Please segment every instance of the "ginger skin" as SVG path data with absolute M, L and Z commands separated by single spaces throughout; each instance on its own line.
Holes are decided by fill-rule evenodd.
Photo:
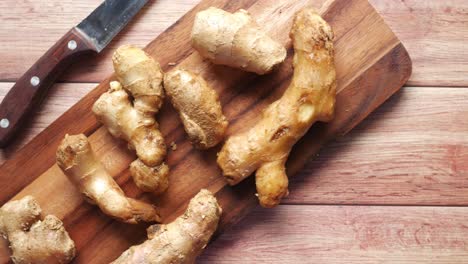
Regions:
M 203 11 L 197 13 L 191 35 L 192 45 L 200 54 L 202 57 L 210 59 L 215 64 L 225 65 L 262 75 L 268 73 L 277 65 L 281 63 L 285 60 L 287 53 L 285 48 L 280 44 L 269 37 L 257 24 L 251 17 L 248 12 L 242 9 L 233 14 L 214 7 L 211 7 Z
M 279 204 L 281 198 L 288 194 L 288 179 L 285 168 L 285 163 L 293 146 L 308 130 L 316 121 L 329 122 L 334 116 L 334 109 L 336 93 L 336 76 L 334 63 L 333 32 L 329 25 L 312 9 L 308 8 L 297 13 L 295 17 L 290 35 L 292 39 L 295 53 L 293 62 L 294 72 L 291 83 L 281 98 L 273 103 L 264 110 L 262 117 L 250 130 L 229 138 L 220 152 L 217 161 L 230 185 L 234 185 L 250 175 L 256 170 L 256 186 L 260 204 L 264 207 L 273 207 Z
M 75 245 L 69 236 L 62 223 L 58 218 L 52 215 L 47 215 L 41 222 L 41 209 L 36 200 L 31 196 L 27 196 L 19 200 L 8 202 L 0 208 L 0 234 L 9 241 L 12 252 L 11 260 L 15 263 L 35 263 L 39 264 L 60 263 L 68 263 L 75 257 Z
M 129 169 L 132 176 L 138 188 L 144 191 L 151 192 L 155 194 L 159 194 L 164 192 L 168 188 L 169 184 L 168 173 L 169 175 L 169 168 L 164 162 L 160 165 L 151 167 L 146 166 L 139 158 L 131 163 Z
M 164 81 L 164 88 L 174 107 L 178 112 L 183 124 L 191 142 L 199 149 L 208 149 L 218 144 L 224 137 L 228 123 L 222 112 L 222 108 L 217 95 L 216 91 L 211 88 L 202 77 L 185 70 L 178 69 L 165 74 Z
M 94 104 L 93 111 L 98 119 L 109 131 L 115 137 L 123 139 L 129 143 L 129 147 L 136 150 L 137 155 L 141 162 L 134 162 L 130 171 L 137 186 L 144 191 L 156 193 L 160 193 L 166 190 L 160 186 L 168 186 L 163 182 L 167 181 L 169 169 L 163 162 L 166 155 L 166 146 L 162 134 L 158 129 L 158 125 L 155 119 L 155 115 L 162 105 L 164 94 L 162 86 L 163 74 L 158 63 L 142 50 L 133 46 L 127 45 L 118 48 L 112 57 L 117 81 L 111 82 L 109 91 L 103 94 Z M 130 101 L 130 94 L 134 101 Z M 148 174 L 142 177 L 143 172 Z
M 163 264 L 171 264 L 194 263 L 196 258 L 206 246 L 217 227 L 222 211 L 212 193 L 206 190 L 202 190 L 193 198 L 192 198 L 185 213 L 170 223 L 165 225 L 153 225 L 148 228 L 148 240 L 139 245 L 131 247 L 112 263 L 117 264 L 125 263 L 128 264 L 146 263 Z
M 106 214 L 114 218 L 127 223 L 134 224 L 142 221 L 151 222 L 155 221 L 159 222 L 160 218 L 156 210 L 152 205 L 127 197 L 111 176 L 110 176 L 96 157 L 92 149 L 86 136 L 82 134 L 70 136 L 66 135 L 58 148 L 56 156 L 58 165 L 66 175 L 80 190 L 86 197 L 88 202 L 95 204 Z

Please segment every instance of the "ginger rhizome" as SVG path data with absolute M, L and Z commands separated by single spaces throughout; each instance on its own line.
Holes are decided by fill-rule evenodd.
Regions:
M 252 18 L 248 12 L 242 9 L 234 13 L 230 13 L 214 7 L 211 7 L 196 14 L 194 24 L 191 35 L 192 45 L 200 54 L 201 56 L 209 59 L 215 64 L 219 64 L 237 68 L 263 75 L 271 71 L 274 67 L 285 60 L 287 53 L 285 48 L 279 43 L 275 41 L 264 32 Z
M 141 190 L 156 193 L 164 192 L 168 185 L 168 176 L 169 168 L 163 161 L 166 155 L 166 146 L 162 135 L 158 128 L 158 124 L 155 119 L 155 115 L 162 105 L 164 94 L 162 85 L 163 74 L 159 64 L 142 50 L 133 46 L 128 45 L 119 47 L 112 57 L 117 81 L 110 82 L 110 89 L 97 100 L 93 107 L 93 111 L 98 119 L 109 131 L 115 137 L 123 139 L 129 143 L 129 147 L 136 150 L 136 154 L 140 161 L 136 160 L 130 167 L 130 171 L 135 183 Z
M 78 135 L 66 135 L 58 148 L 56 156 L 58 165 L 70 180 L 79 188 L 80 192 L 84 194 L 88 202 L 95 204 L 106 214 L 121 221 L 128 223 L 135 224 L 142 221 L 151 222 L 155 221 L 159 222 L 160 218 L 155 208 L 150 204 L 127 197 L 109 173 L 107 172 L 94 153 L 86 136 L 82 134 Z
M 127 250 L 117 259 L 112 263 L 117 264 L 124 263 L 129 264 L 133 263 L 162 264 L 171 264 L 194 263 L 196 258 L 206 246 L 217 227 L 222 211 L 215 198 L 212 193 L 206 190 L 202 190 L 193 198 L 192 198 L 185 213 L 170 223 L 165 225 L 153 225 L 148 228 L 148 240 L 139 245 L 131 247 Z
M 68 263 L 75 257 L 75 245 L 69 236 L 62 223 L 58 218 L 52 215 L 48 215 L 41 221 L 41 209 L 37 201 L 31 196 L 27 196 L 19 200 L 8 202 L 0 208 L 0 234 L 9 241 L 12 254 L 11 258 L 13 262 L 18 264 L 23 263 L 49 264 L 50 263 Z
M 166 191 L 169 185 L 169 180 L 168 176 L 169 172 L 169 168 L 164 162 L 160 165 L 152 167 L 145 165 L 139 158 L 130 164 L 129 171 L 132 176 L 135 183 L 141 190 L 151 192 L 155 194 L 160 194 Z
M 167 95 L 170 99 L 173 106 L 177 110 L 191 142 L 199 149 L 206 149 L 215 146 L 223 139 L 228 123 L 222 112 L 222 108 L 215 90 L 210 87 L 202 77 L 185 70 L 178 69 L 165 74 L 164 79 L 164 87 Z
M 294 71 L 291 83 L 280 99 L 274 102 L 265 109 L 261 119 L 248 131 L 229 138 L 220 152 L 217 161 L 230 185 L 234 185 L 250 175 L 256 170 L 256 186 L 260 204 L 265 207 L 274 207 L 279 203 L 281 198 L 288 194 L 288 179 L 285 169 L 285 163 L 293 146 L 308 130 L 315 121 L 329 122 L 333 117 L 336 93 L 336 77 L 334 61 L 333 32 L 329 25 L 312 9 L 304 9 L 296 14 L 290 35 L 292 39 L 295 53 L 293 61 Z

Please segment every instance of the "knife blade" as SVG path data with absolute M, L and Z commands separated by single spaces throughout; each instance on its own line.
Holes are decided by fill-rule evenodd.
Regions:
M 77 28 L 83 32 L 94 45 L 97 52 L 100 52 L 115 36 L 119 32 L 125 27 L 128 23 L 149 0 L 106 0 L 85 19 L 77 25 Z
M 98 53 L 104 49 L 110 42 L 129 22 L 149 0 L 106 0 L 99 6 L 92 13 L 76 26 L 69 31 L 54 45 L 35 63 L 31 67 L 25 74 L 20 77 L 4 98 L 0 106 L 0 147 L 2 148 L 8 145 L 19 133 L 18 129 L 22 126 L 31 114 L 33 109 L 37 107 L 45 96 L 47 91 L 61 73 L 75 60 L 85 54 L 92 53 Z

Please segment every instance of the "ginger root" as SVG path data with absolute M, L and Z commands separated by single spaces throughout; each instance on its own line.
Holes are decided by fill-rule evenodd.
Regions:
M 165 74 L 164 81 L 164 88 L 173 105 L 178 112 L 190 140 L 197 148 L 206 149 L 215 146 L 223 139 L 228 123 L 222 112 L 222 108 L 217 94 L 206 82 L 203 78 L 188 71 L 178 69 Z
M 293 145 L 301 138 L 316 121 L 328 122 L 333 118 L 336 93 L 336 76 L 334 62 L 333 33 L 329 25 L 312 9 L 306 8 L 296 14 L 290 36 L 292 38 L 295 52 L 293 63 L 294 67 L 294 73 L 291 83 L 281 98 L 266 108 L 261 119 L 248 131 L 229 138 L 220 152 L 217 161 L 230 185 L 234 185 L 250 175 L 256 170 L 256 186 L 260 204 L 265 207 L 273 207 L 279 204 L 281 198 L 288 194 L 288 179 L 285 169 L 285 163 Z
M 36 200 L 31 196 L 27 196 L 19 200 L 8 202 L 0 208 L 0 234 L 9 241 L 12 252 L 11 260 L 15 263 L 36 263 L 40 264 L 59 263 L 68 263 L 75 257 L 75 245 L 69 236 L 62 223 L 58 218 L 52 215 L 47 215 L 41 222 L 41 209 Z
M 192 198 L 185 213 L 169 224 L 163 225 L 153 225 L 148 228 L 148 240 L 139 245 L 131 247 L 112 263 L 116 264 L 125 263 L 149 263 L 167 264 L 188 263 L 194 263 L 196 258 L 206 246 L 217 227 L 222 211 L 212 193 L 206 190 L 202 190 L 193 198 Z
M 285 48 L 279 43 L 270 38 L 257 24 L 251 17 L 249 13 L 242 9 L 233 14 L 214 7 L 211 7 L 203 11 L 197 13 L 195 19 L 191 35 L 192 45 L 200 54 L 201 56 L 209 59 L 215 64 L 226 65 L 262 75 L 268 73 L 277 65 L 285 60 L 287 53 Z
M 82 134 L 70 136 L 66 135 L 58 148 L 56 156 L 58 165 L 70 180 L 79 187 L 80 191 L 84 194 L 88 202 L 95 204 L 106 214 L 121 221 L 128 223 L 135 224 L 142 221 L 150 222 L 155 221 L 159 222 L 160 218 L 155 208 L 151 205 L 125 196 L 122 190 L 97 159 L 92 149 L 86 136 Z
M 134 181 L 138 187 L 142 190 L 146 191 L 150 191 L 156 194 L 162 193 L 168 188 L 169 184 L 169 180 L 167 176 L 169 173 L 169 167 L 164 163 L 160 165 L 152 167 L 146 166 L 139 158 L 131 163 L 129 169 Z
M 94 104 L 93 111 L 100 122 L 104 124 L 114 137 L 121 138 L 128 142 L 130 148 L 135 149 L 137 155 L 141 162 L 136 161 L 132 164 L 130 172 L 136 185 L 144 191 L 158 193 L 164 192 L 166 188 L 162 188 L 167 180 L 169 169 L 163 162 L 166 154 L 166 146 L 162 134 L 158 129 L 158 125 L 155 119 L 155 115 L 162 105 L 164 94 L 162 86 L 163 74 L 158 63 L 142 50 L 133 46 L 127 45 L 118 48 L 112 57 L 117 81 L 111 82 L 109 91 L 103 94 Z M 133 103 L 130 99 L 129 95 L 133 98 Z M 143 178 L 142 173 L 147 173 Z

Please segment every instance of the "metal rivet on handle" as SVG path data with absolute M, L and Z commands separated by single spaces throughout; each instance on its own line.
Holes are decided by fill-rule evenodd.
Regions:
M 33 76 L 30 81 L 31 85 L 35 86 L 39 85 L 40 81 L 39 77 L 35 76 Z
M 8 119 L 4 118 L 0 120 L 0 127 L 3 128 L 7 128 L 9 125 L 10 124 Z
M 77 48 L 77 44 L 75 40 L 70 40 L 68 43 L 68 48 L 71 50 L 73 50 Z

